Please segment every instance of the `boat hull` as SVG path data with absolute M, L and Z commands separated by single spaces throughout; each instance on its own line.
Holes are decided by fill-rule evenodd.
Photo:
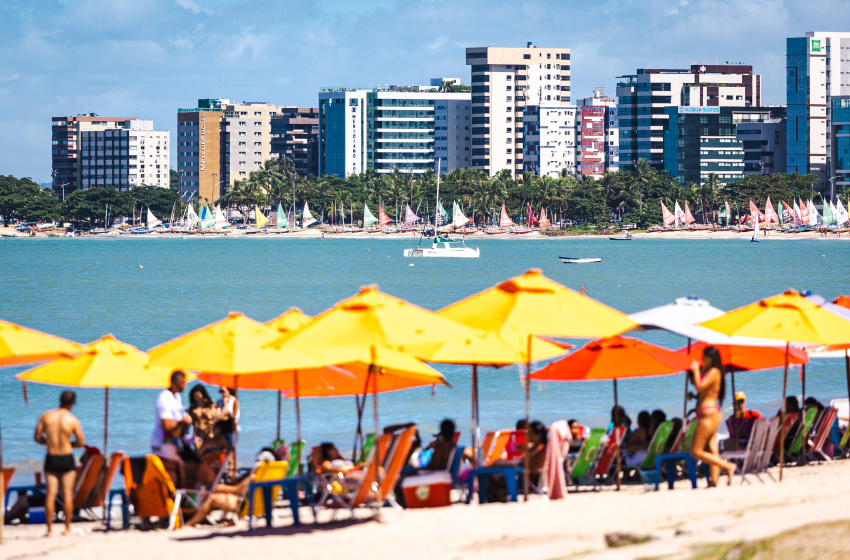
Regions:
M 559 257 L 560 261 L 565 264 L 582 264 L 602 262 L 602 258 L 586 258 L 564 257 Z
M 406 249 L 402 252 L 404 257 L 426 257 L 437 258 L 441 257 L 446 258 L 478 258 L 480 255 L 480 250 L 477 248 L 474 249 L 466 247 L 460 248 L 420 248 Z

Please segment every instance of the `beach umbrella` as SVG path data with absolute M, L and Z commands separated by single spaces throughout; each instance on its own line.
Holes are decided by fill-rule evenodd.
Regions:
M 850 342 L 845 343 L 826 345 L 814 348 L 807 348 L 810 357 L 832 357 L 837 353 L 843 353 L 845 361 L 845 370 L 848 393 L 848 402 L 850 402 Z M 809 299 L 821 305 L 825 309 L 841 317 L 850 321 L 850 297 L 846 296 L 838 296 L 832 303 L 828 303 L 820 296 L 808 296 Z
M 619 334 L 635 327 L 636 323 L 620 312 L 545 277 L 539 269 L 533 269 L 451 305 L 440 311 L 441 315 L 473 327 L 494 331 L 523 355 L 527 376 L 530 371 L 532 361 L 544 358 L 537 353 L 537 348 L 547 341 L 536 338 L 542 336 L 566 338 L 595 338 Z M 530 422 L 530 401 L 529 384 L 527 378 L 524 383 L 526 406 L 526 423 Z M 527 496 L 530 455 L 526 453 L 526 474 L 525 487 Z
M 301 327 L 308 323 L 312 318 L 304 313 L 298 307 L 292 307 L 279 316 L 267 321 L 265 325 L 276 330 L 279 335 L 284 335 Z M 280 440 L 281 424 L 281 399 L 282 389 L 277 389 L 277 439 Z
M 784 425 L 785 411 L 785 400 L 787 389 L 787 376 L 791 343 L 812 344 L 818 345 L 841 344 L 850 342 L 850 322 L 790 289 L 782 294 L 773 296 L 731 311 L 719 317 L 700 324 L 727 335 L 758 337 L 786 341 L 786 356 L 783 380 L 782 404 L 780 425 Z M 782 478 L 784 458 L 784 446 L 780 446 L 780 482 Z
M 79 354 L 82 350 L 81 345 L 71 341 L 9 322 L 0 320 L 0 367 L 22 365 L 47 361 L 60 357 L 69 357 Z
M 156 388 L 163 389 L 168 387 L 172 370 L 168 368 L 149 364 L 148 355 L 134 346 L 115 339 L 113 335 L 107 334 L 96 341 L 81 347 L 82 353 L 75 356 L 64 356 L 42 365 L 18 374 L 17 378 L 23 381 L 74 387 L 91 388 L 101 388 L 105 389 L 104 414 L 104 435 L 103 454 L 107 453 L 109 388 Z
M 692 362 L 690 357 L 675 351 L 631 337 L 613 336 L 591 342 L 580 349 L 561 359 L 551 362 L 543 368 L 530 374 L 528 379 L 542 381 L 576 381 L 613 380 L 615 407 L 618 403 L 617 379 L 676 374 L 689 369 Z M 618 451 L 617 462 L 617 486 L 620 487 L 620 455 Z

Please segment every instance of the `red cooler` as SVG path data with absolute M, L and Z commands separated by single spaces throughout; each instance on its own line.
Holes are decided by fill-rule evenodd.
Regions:
M 451 489 L 451 474 L 445 471 L 436 471 L 429 473 L 416 475 L 405 478 L 402 484 L 407 507 L 412 509 L 419 508 L 442 507 L 451 505 L 450 493 Z

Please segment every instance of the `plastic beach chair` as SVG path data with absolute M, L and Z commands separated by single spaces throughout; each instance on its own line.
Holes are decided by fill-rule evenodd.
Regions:
M 303 451 L 306 447 L 306 442 L 302 440 L 293 443 L 290 448 L 290 458 L 288 463 L 288 467 L 285 478 L 291 478 L 298 475 L 298 468 L 300 464 Z
M 838 408 L 826 408 L 823 412 L 821 420 L 816 429 L 814 437 L 811 441 L 811 446 L 810 455 L 816 459 L 819 457 L 826 461 L 830 461 L 833 459 L 822 451 L 823 446 L 829 436 L 833 424 L 838 414 Z
M 619 426 L 611 430 L 608 441 L 599 457 L 594 473 L 594 477 L 598 479 L 607 476 L 615 462 L 626 432 L 626 426 Z
M 801 456 L 805 452 L 804 445 L 807 440 L 818 411 L 816 407 L 811 407 L 806 410 L 803 423 L 798 430 L 789 449 L 788 457 Z
M 592 429 L 590 434 L 583 444 L 575 464 L 569 474 L 571 479 L 578 485 L 580 480 L 585 479 L 592 471 L 600 451 L 603 447 L 602 443 L 602 439 L 605 435 L 605 429 Z
M 2 478 L 0 478 L 0 491 L 5 493 L 9 487 L 12 479 L 16 471 L 15 467 L 9 467 L 7 468 L 3 468 L 2 473 Z
M 795 412 L 786 414 L 784 423 L 782 425 L 776 441 L 774 443 L 773 453 L 779 453 L 779 445 L 784 445 L 785 440 L 799 417 L 799 413 Z
M 87 503 L 83 508 L 87 513 L 93 517 L 97 517 L 92 510 L 97 507 L 103 507 L 101 519 L 105 524 L 106 518 L 106 501 L 107 495 L 110 490 L 114 476 L 121 466 L 124 454 L 121 451 L 110 454 L 109 462 L 99 478 L 97 486 L 91 495 Z
M 285 461 L 266 462 L 258 466 L 254 474 L 254 479 L 250 484 L 247 492 L 248 498 L 247 511 L 249 515 L 249 530 L 253 529 L 253 518 L 265 516 L 267 527 L 272 527 L 274 498 L 279 495 L 282 490 L 288 498 L 293 515 L 293 523 L 300 526 L 298 493 L 297 489 L 299 484 L 306 486 L 308 482 L 307 477 L 287 476 L 291 469 L 291 464 Z
M 644 459 L 637 469 L 642 481 L 645 486 L 653 485 L 658 482 L 660 474 L 659 469 L 656 468 L 656 458 L 663 453 L 664 448 L 672 432 L 673 426 L 673 422 L 669 421 L 661 424 L 657 429 L 647 449 L 646 455 Z M 635 467 L 626 467 L 626 470 L 631 470 Z
M 850 425 L 845 430 L 844 434 L 840 441 L 839 446 L 845 456 L 850 455 Z
M 370 454 L 375 443 L 375 433 L 370 433 L 365 436 L 365 438 L 361 449 L 361 453 L 359 458 L 358 463 L 364 463 L 367 459 Z
M 82 471 L 78 477 L 75 487 L 73 510 L 78 511 L 87 508 L 93 495 L 98 488 L 98 484 L 102 476 L 104 458 L 102 454 L 91 455 L 89 460 L 84 466 Z

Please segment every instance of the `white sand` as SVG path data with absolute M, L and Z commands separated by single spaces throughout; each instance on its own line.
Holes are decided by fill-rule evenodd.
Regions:
M 365 519 L 350 522 L 348 514 L 340 513 L 341 522 L 329 523 L 327 514 L 320 514 L 321 525 L 313 525 L 310 510 L 302 507 L 303 527 L 292 527 L 289 510 L 276 510 L 276 525 L 271 530 L 262 527 L 249 534 L 245 523 L 230 529 L 185 529 L 175 532 L 100 532 L 94 523 L 74 524 L 87 534 L 73 537 L 40 538 L 43 527 L 6 527 L 7 542 L 0 549 L 0 557 L 12 559 L 37 558 L 68 560 L 102 558 L 121 560 L 148 559 L 155 556 L 174 558 L 294 558 L 457 559 L 554 559 L 580 554 L 582 558 L 622 559 L 686 554 L 694 544 L 764 538 L 794 527 L 831 520 L 850 520 L 850 461 L 836 461 L 830 464 L 787 469 L 782 484 L 762 475 L 763 483 L 750 476 L 743 486 L 737 478 L 733 486 L 705 490 L 703 479 L 696 491 L 686 481 L 678 482 L 675 491 L 644 492 L 642 486 L 632 486 L 619 493 L 607 488 L 600 492 L 585 491 L 570 494 L 565 500 L 549 502 L 534 497 L 530 503 L 455 505 L 449 508 L 405 511 L 402 515 L 386 508 L 381 522 Z M 645 544 L 607 550 L 603 535 L 614 530 L 653 535 L 656 539 Z

